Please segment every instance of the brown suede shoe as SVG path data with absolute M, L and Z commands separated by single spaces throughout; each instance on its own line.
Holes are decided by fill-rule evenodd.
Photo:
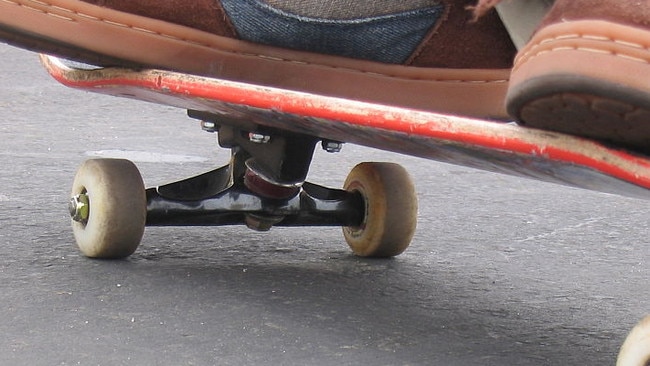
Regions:
M 520 51 L 516 59 L 507 96 L 507 111 L 528 126 L 573 134 L 601 140 L 640 151 L 650 152 L 650 0 L 635 1 L 629 0 L 557 0 L 527 46 Z
M 470 21 L 472 16 L 465 8 L 476 0 L 405 0 L 398 2 L 331 0 L 317 6 L 313 3 L 282 0 L 0 0 L 0 40 L 21 47 L 92 64 L 153 67 L 320 94 L 478 117 L 506 118 L 503 99 L 515 50 L 497 15 L 493 11 L 475 22 Z

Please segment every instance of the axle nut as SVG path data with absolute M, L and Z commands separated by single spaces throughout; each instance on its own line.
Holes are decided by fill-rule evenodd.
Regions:
M 69 202 L 69 210 L 72 220 L 79 222 L 84 223 L 88 221 L 89 213 L 89 199 L 87 195 L 82 193 L 72 197 Z

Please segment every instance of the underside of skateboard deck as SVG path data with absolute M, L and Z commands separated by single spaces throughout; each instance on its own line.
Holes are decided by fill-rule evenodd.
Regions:
M 46 68 L 55 79 L 70 87 L 117 96 L 132 98 L 188 109 L 191 116 L 219 126 L 230 124 L 252 132 L 271 130 L 315 137 L 326 142 L 347 142 L 439 161 L 496 172 L 521 176 L 583 188 L 641 198 L 650 198 L 650 159 L 591 141 L 557 133 L 529 129 L 509 123 L 484 121 L 296 92 L 158 70 L 96 69 L 73 68 L 56 58 L 42 57 Z

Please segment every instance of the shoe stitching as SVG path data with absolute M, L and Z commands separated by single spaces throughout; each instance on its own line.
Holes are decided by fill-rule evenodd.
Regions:
M 557 51 L 568 50 L 572 50 L 611 55 L 617 57 L 645 64 L 650 64 L 650 46 L 642 44 L 614 38 L 589 34 L 567 34 L 554 37 L 545 38 L 530 46 L 530 50 L 515 59 L 515 64 L 512 71 L 516 71 L 522 64 L 538 56 Z M 537 50 L 538 47 L 552 42 L 570 40 L 572 39 L 579 39 L 600 41 L 607 42 L 643 51 L 649 52 L 648 57 L 642 58 L 634 56 L 618 51 L 599 48 L 579 46 L 560 46 L 541 50 Z
M 417 80 L 437 82 L 454 83 L 483 84 L 508 83 L 509 79 L 485 80 L 442 79 L 433 79 L 404 76 L 386 73 L 385 74 L 353 68 L 319 64 L 280 58 L 259 54 L 242 52 L 229 50 L 219 50 L 219 51 L 228 53 L 274 60 L 274 61 L 287 62 L 305 65 L 313 65 L 317 66 L 350 71 L 367 74 L 400 79 Z M 217 50 L 211 45 L 206 43 L 200 42 L 135 26 L 112 21 L 76 11 L 56 6 L 47 2 L 35 0 L 29 0 L 32 2 L 55 9 L 77 15 L 77 16 L 113 25 L 160 36 L 214 49 Z M 39 12 L 45 15 L 76 22 L 77 20 L 32 7 L 27 4 L 20 3 L 12 0 L 0 0 L 0 1 L 22 7 L 30 10 Z

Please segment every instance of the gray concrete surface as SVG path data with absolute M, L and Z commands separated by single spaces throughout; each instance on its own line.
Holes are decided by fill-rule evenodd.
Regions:
M 363 160 L 397 161 L 405 165 L 415 178 L 420 199 L 419 228 L 410 250 L 393 260 L 363 260 L 350 255 L 338 229 L 277 229 L 261 234 L 242 228 L 147 228 L 141 247 L 127 261 L 88 260 L 78 253 L 70 231 L 66 205 L 74 170 L 88 156 L 123 156 L 136 161 L 148 185 L 156 185 L 201 172 L 225 161 L 229 155 L 180 110 L 69 90 L 53 81 L 42 71 L 34 54 L 0 44 L 0 306 L 0 365 L 595 365 L 613 365 L 617 350 L 628 330 L 650 310 L 648 286 L 648 202 L 585 191 L 499 175 L 346 145 L 339 155 L 318 152 L 310 177 L 315 182 L 340 186 L 350 167 Z

